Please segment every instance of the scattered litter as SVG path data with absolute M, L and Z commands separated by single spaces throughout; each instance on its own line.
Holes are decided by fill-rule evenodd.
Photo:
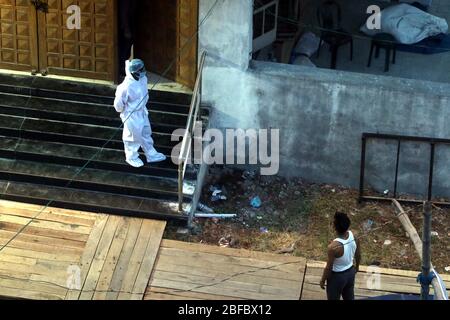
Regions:
M 386 190 L 382 193 L 386 196 L 388 196 L 390 192 L 390 190 Z
M 374 243 L 378 243 L 378 242 L 375 238 L 373 241 Z
M 221 219 L 229 219 L 234 218 L 238 215 L 234 214 L 220 214 L 210 213 L 212 214 L 204 213 L 196 213 L 195 216 L 197 218 L 204 218 Z
M 254 208 L 260 208 L 262 206 L 262 202 L 260 198 L 260 197 L 256 196 L 258 197 L 255 197 L 251 200 L 250 205 Z
M 368 220 L 363 224 L 363 228 L 365 232 L 369 232 L 372 228 L 374 223 L 374 221 L 370 219 Z
M 265 234 L 269 233 L 269 232 L 268 228 L 262 227 L 260 228 L 260 232 Z
M 226 248 L 230 246 L 230 242 L 224 237 L 220 239 L 218 243 L 221 248 Z
M 263 217 L 261 216 L 257 216 L 257 220 L 259 220 L 259 221 L 263 219 Z
M 450 272 L 450 266 L 444 268 L 446 272 Z
M 189 229 L 187 228 L 178 228 L 177 233 L 178 234 L 182 234 L 184 235 L 189 234 Z
M 214 210 L 211 208 L 201 203 L 199 203 L 198 206 L 198 210 L 199 210 L 206 213 L 214 213 Z
M 242 177 L 243 179 L 248 180 L 253 180 L 255 178 L 256 174 L 256 172 L 254 171 L 244 171 Z
M 290 254 L 294 252 L 295 250 L 295 244 L 297 243 L 293 243 L 291 246 L 284 248 L 275 252 L 278 254 Z
M 388 246 L 392 244 L 392 241 L 390 240 L 385 240 L 384 244 L 382 245 L 387 246 Z
M 216 202 L 222 200 L 227 200 L 227 197 L 223 194 L 223 190 L 220 188 L 215 186 L 211 186 L 210 188 L 210 192 L 212 192 L 211 200 L 212 202 Z
M 227 198 L 224 193 L 223 188 L 218 186 L 210 186 L 209 190 L 211 193 L 211 200 L 212 202 L 216 202 L 220 200 L 227 200 Z
M 332 189 L 331 191 L 332 193 L 336 193 L 336 189 Z
M 432 237 L 439 237 L 439 236 L 438 232 L 434 231 L 432 231 L 431 234 Z

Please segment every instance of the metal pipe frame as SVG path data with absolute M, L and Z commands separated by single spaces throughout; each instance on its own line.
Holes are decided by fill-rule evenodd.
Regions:
M 362 140 L 360 176 L 359 197 L 359 202 L 368 201 L 387 201 L 392 202 L 394 199 L 404 203 L 417 204 L 423 203 L 424 200 L 418 200 L 398 199 L 398 182 L 401 148 L 402 142 L 409 142 L 426 143 L 430 145 L 430 155 L 427 200 L 433 204 L 448 207 L 450 207 L 450 202 L 440 202 L 432 201 L 433 197 L 433 184 L 435 161 L 436 145 L 440 144 L 445 145 L 450 145 L 450 139 L 445 139 L 425 137 L 399 135 L 371 133 L 363 133 Z M 397 146 L 396 167 L 394 185 L 394 198 L 385 198 L 381 197 L 367 196 L 364 194 L 365 174 L 367 143 L 370 140 L 384 140 L 397 141 Z

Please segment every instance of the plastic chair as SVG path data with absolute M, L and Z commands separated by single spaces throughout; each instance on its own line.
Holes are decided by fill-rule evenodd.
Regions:
M 350 60 L 353 61 L 353 38 L 351 34 L 343 29 L 341 25 L 342 17 L 342 11 L 340 5 L 336 2 L 332 0 L 327 0 L 320 5 L 317 11 L 318 22 L 321 29 L 319 49 L 317 53 L 318 58 L 320 55 L 321 47 L 324 42 L 328 44 L 332 53 L 331 62 L 331 69 L 336 69 L 338 52 L 339 48 L 350 43 Z

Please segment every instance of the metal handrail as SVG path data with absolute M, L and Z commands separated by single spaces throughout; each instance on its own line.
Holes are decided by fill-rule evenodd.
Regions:
M 189 155 L 191 151 L 195 124 L 200 114 L 201 96 L 201 88 L 203 72 L 204 65 L 206 57 L 206 51 L 204 51 L 201 56 L 198 72 L 195 84 L 192 98 L 186 127 L 182 142 L 178 159 L 178 209 L 181 213 L 183 210 L 183 186 L 184 178 L 188 162 L 187 160 Z

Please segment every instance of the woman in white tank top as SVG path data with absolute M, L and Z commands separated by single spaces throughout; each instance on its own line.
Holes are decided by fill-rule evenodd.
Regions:
M 345 300 L 354 300 L 354 290 L 355 276 L 358 271 L 361 257 L 361 252 L 359 243 L 352 232 L 349 230 L 351 222 L 347 215 L 337 211 L 334 217 L 334 226 L 338 237 L 328 246 L 328 262 L 323 274 L 322 280 L 320 285 L 324 290 L 326 283 L 327 296 L 329 300 L 340 300 L 341 296 Z

